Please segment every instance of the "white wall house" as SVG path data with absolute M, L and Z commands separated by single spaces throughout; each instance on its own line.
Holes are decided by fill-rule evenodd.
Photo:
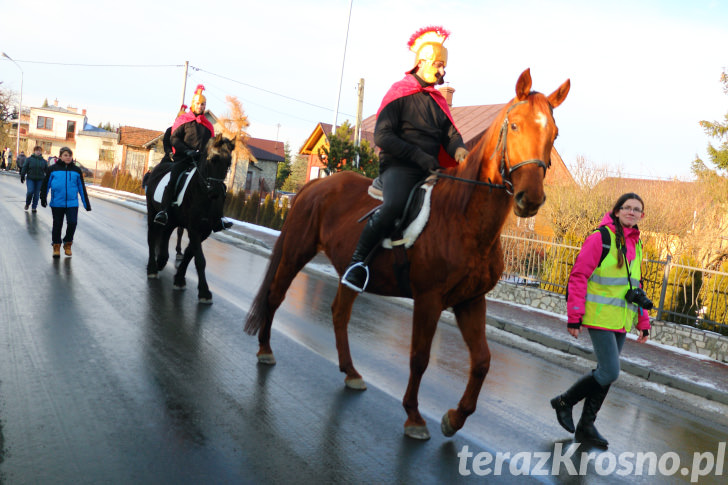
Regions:
M 111 167 L 117 157 L 118 134 L 97 128 L 88 124 L 85 108 L 79 113 L 77 108 L 70 107 L 66 108 L 59 107 L 56 101 L 55 105 L 44 107 L 31 107 L 30 115 L 27 146 L 31 152 L 35 145 L 42 146 L 44 156 L 58 156 L 61 148 L 66 146 L 73 150 L 75 159 L 89 169 L 105 170 L 104 162 L 109 162 Z

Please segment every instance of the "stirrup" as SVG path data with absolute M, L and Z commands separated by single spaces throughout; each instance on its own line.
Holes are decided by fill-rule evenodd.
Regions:
M 357 262 L 357 263 L 350 265 L 346 270 L 342 276 L 341 280 L 341 284 L 359 293 L 363 292 L 368 284 L 369 278 L 369 269 L 367 265 L 362 262 Z M 359 267 L 363 268 L 365 275 L 364 283 L 360 288 L 353 283 L 347 280 L 347 278 L 352 270 Z

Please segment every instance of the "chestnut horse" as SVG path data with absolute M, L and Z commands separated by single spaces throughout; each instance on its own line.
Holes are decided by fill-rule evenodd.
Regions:
M 470 372 L 465 391 L 457 408 L 446 411 L 440 428 L 447 437 L 462 428 L 467 417 L 474 412 L 479 394 L 490 365 L 490 354 L 486 338 L 486 293 L 495 286 L 504 268 L 500 232 L 510 210 L 520 217 L 534 217 L 545 200 L 543 182 L 557 130 L 551 111 L 567 98 L 570 87 L 569 79 L 549 96 L 531 90 L 531 77 L 528 68 L 516 82 L 516 97 L 506 105 L 466 159 L 459 166 L 445 170 L 433 190 L 430 219 L 415 244 L 406 253 L 411 264 L 410 279 L 414 303 L 409 382 L 402 402 L 406 412 L 405 435 L 418 439 L 430 439 L 429 431 L 418 409 L 418 389 L 429 360 L 432 341 L 441 312 L 451 306 L 470 355 Z M 266 274 L 248 315 L 244 331 L 259 338 L 258 360 L 262 363 L 275 364 L 270 342 L 273 317 L 295 276 L 320 250 L 324 251 L 340 275 L 346 269 L 362 228 L 358 220 L 379 203 L 366 193 L 371 180 L 350 170 L 307 183 L 297 195 L 274 247 Z M 356 389 L 367 388 L 354 366 L 349 349 L 347 328 L 357 293 L 340 283 L 332 307 L 334 329 L 340 369 L 345 375 L 345 386 Z M 371 277 L 366 291 L 379 295 L 402 296 L 393 269 L 394 259 L 392 251 L 379 248 L 370 264 Z

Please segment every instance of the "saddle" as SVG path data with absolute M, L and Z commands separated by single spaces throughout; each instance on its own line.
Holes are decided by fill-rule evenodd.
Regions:
M 435 176 L 430 176 L 418 184 L 411 191 L 406 205 L 402 215 L 396 222 L 392 233 L 382 241 L 381 247 L 393 250 L 394 260 L 394 271 L 400 290 L 407 296 L 412 297 L 409 275 L 409 269 L 410 265 L 405 251 L 412 246 L 425 227 L 429 219 L 432 188 L 437 180 Z M 374 184 L 367 190 L 370 196 L 382 201 L 381 192 Z M 381 206 L 380 204 L 361 217 L 357 222 L 363 222 L 374 214 Z M 372 256 L 373 252 L 366 258 L 367 262 Z
M 176 197 L 173 199 L 172 205 L 180 206 L 182 202 L 187 189 L 197 169 L 198 168 L 194 166 L 187 170 L 183 171 L 175 182 L 175 186 L 174 188 Z M 167 172 L 162 178 L 156 188 L 153 197 L 156 202 L 161 203 L 165 189 L 170 182 L 171 172 Z

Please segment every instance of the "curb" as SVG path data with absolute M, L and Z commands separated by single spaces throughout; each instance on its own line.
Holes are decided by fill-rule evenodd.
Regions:
M 666 386 L 676 389 L 713 401 L 728 405 L 728 393 L 715 388 L 677 377 L 668 373 L 651 369 L 641 364 L 634 362 L 623 356 L 620 360 L 620 366 L 622 371 L 649 382 Z M 560 351 L 596 362 L 595 356 L 590 348 L 566 341 L 503 318 L 487 316 L 488 324 L 528 340 Z

